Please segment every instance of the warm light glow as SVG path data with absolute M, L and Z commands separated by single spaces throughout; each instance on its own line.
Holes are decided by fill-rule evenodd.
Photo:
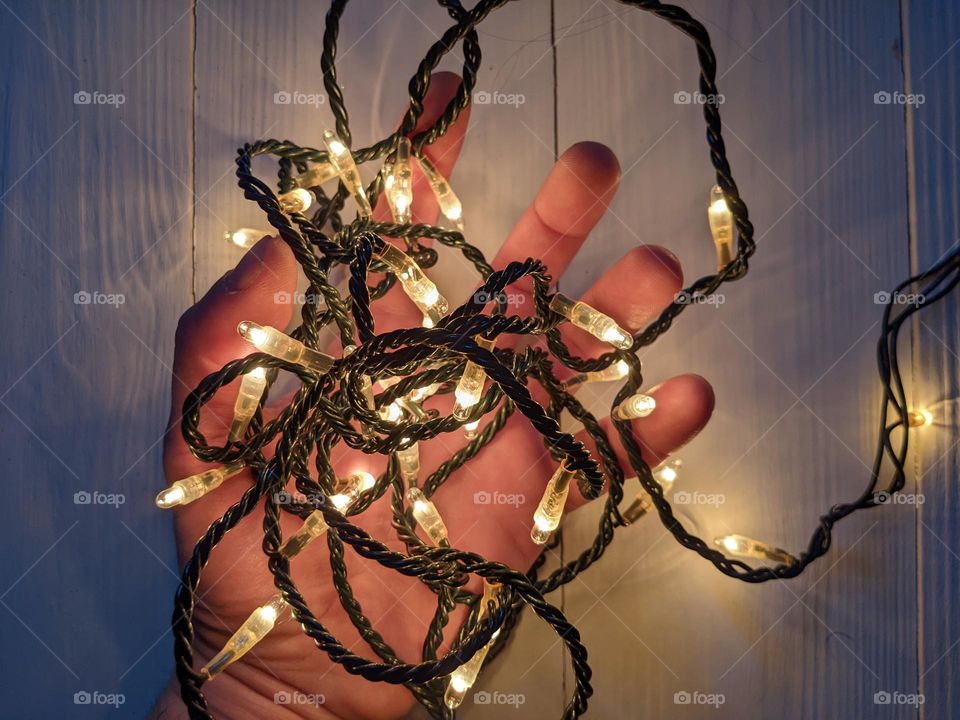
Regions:
M 266 604 L 256 609 L 247 619 L 228 641 L 221 651 L 202 669 L 201 673 L 211 679 L 248 652 L 273 629 L 286 604 L 281 595 L 277 595 Z
M 747 558 L 754 558 L 772 562 L 777 564 L 790 565 L 796 563 L 797 559 L 789 552 L 743 535 L 731 534 L 714 539 L 714 544 L 723 548 L 732 555 Z
M 426 319 L 423 326 L 430 327 L 436 325 L 449 309 L 447 301 L 439 292 L 436 286 L 423 272 L 417 263 L 409 256 L 394 245 L 386 243 L 379 257 L 395 275 L 400 283 L 405 293 L 418 307 L 424 315 L 430 319 L 431 325 L 426 325 Z
M 478 434 L 479 422 L 481 421 L 478 420 L 467 423 L 463 426 L 466 438 L 469 440 L 473 440 Z
M 307 347 L 297 340 L 269 326 L 261 326 L 250 321 L 242 321 L 238 326 L 238 333 L 262 352 L 282 360 L 301 365 L 306 368 L 321 374 L 327 372 L 335 361 L 333 357 Z
M 406 494 L 406 499 L 412 510 L 415 521 L 435 546 L 445 545 L 447 541 L 447 529 L 440 515 L 435 506 L 423 493 L 418 487 L 410 487 Z
M 577 374 L 569 379 L 564 383 L 564 387 L 569 388 L 578 384 L 589 382 L 606 382 L 615 381 L 625 378 L 629 373 L 629 364 L 624 360 L 620 360 L 603 370 L 596 371 Z
M 645 417 L 651 414 L 656 409 L 656 400 L 651 396 L 643 394 L 636 394 L 627 398 L 616 407 L 614 411 L 614 416 L 619 419 L 624 420 L 630 420 Z
M 413 174 L 410 160 L 411 154 L 411 147 L 409 138 L 401 137 L 398 142 L 393 162 L 385 165 L 384 169 L 385 175 L 385 194 L 395 222 L 399 224 L 405 224 L 411 222 L 411 210 L 413 202 Z
M 266 387 L 266 372 L 264 368 L 259 366 L 244 375 L 234 407 L 234 414 L 228 438 L 230 442 L 239 442 L 245 435 L 250 423 L 256 412 Z
M 160 492 L 156 498 L 156 505 L 163 510 L 179 505 L 184 505 L 194 501 L 220 486 L 227 479 L 234 476 L 243 470 L 246 465 L 241 461 L 237 461 L 221 467 L 209 470 L 176 481 L 168 488 Z
M 481 367 L 469 359 L 465 365 L 464 371 L 455 390 L 455 402 L 452 413 L 455 418 L 461 421 L 467 420 L 471 413 L 471 409 L 480 402 L 487 373 Z M 486 350 L 492 350 L 495 342 L 479 336 L 476 340 L 478 346 Z
M 366 218 L 372 216 L 372 211 L 360 173 L 350 150 L 336 134 L 329 130 L 324 130 L 322 135 L 324 143 L 330 155 L 329 160 L 336 168 L 341 180 L 354 199 L 360 216 Z
M 303 213 L 310 207 L 314 199 L 312 193 L 304 188 L 297 188 L 278 196 L 278 200 L 283 211 L 288 214 Z
M 558 468 L 549 481 L 533 518 L 534 523 L 531 533 L 531 539 L 537 544 L 545 544 L 551 534 L 559 525 L 569 492 L 571 481 L 576 475 L 575 471 L 567 470 L 565 461 Z
M 396 455 L 399 463 L 401 476 L 408 482 L 417 480 L 420 470 L 420 460 L 418 443 L 415 442 L 408 447 L 396 450 Z
M 241 248 L 248 249 L 252 247 L 262 238 L 271 234 L 271 231 L 252 228 L 239 228 L 234 230 L 228 231 L 223 235 L 225 239 Z
M 422 169 L 435 196 L 441 212 L 448 220 L 452 221 L 461 232 L 464 230 L 463 212 L 461 203 L 447 181 L 433 164 L 426 156 L 422 155 L 419 160 Z
M 560 293 L 555 293 L 550 302 L 550 309 L 564 317 L 575 326 L 589 333 L 598 339 L 608 343 L 621 350 L 629 350 L 633 344 L 633 338 L 610 317 L 598 311 L 589 305 L 581 301 L 575 301 Z
M 717 257 L 717 267 L 720 271 L 735 258 L 736 254 L 734 235 L 734 223 L 732 213 L 720 187 L 715 185 L 711 190 L 708 211 L 708 221 L 715 245 Z

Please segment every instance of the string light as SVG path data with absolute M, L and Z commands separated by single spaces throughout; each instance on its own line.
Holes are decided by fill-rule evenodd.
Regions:
M 715 545 L 721 547 L 732 555 L 747 558 L 752 558 L 770 561 L 778 564 L 791 565 L 796 563 L 797 559 L 789 552 L 743 535 L 735 534 L 725 535 L 714 540 Z
M 401 477 L 409 483 L 417 481 L 420 470 L 420 463 L 419 446 L 416 441 L 407 447 L 397 450 L 396 454 L 400 468 Z
M 262 326 L 251 321 L 242 321 L 238 326 L 238 333 L 260 351 L 282 360 L 301 365 L 306 368 L 322 374 L 328 371 L 334 362 L 333 357 L 307 347 L 302 343 L 270 326 Z
M 476 652 L 470 660 L 460 666 L 451 674 L 444 697 L 445 705 L 451 709 L 455 709 L 461 705 L 467 693 L 474 684 L 487 655 L 499 636 L 499 628 L 487 643 Z M 489 616 L 489 606 L 492 602 L 495 608 L 499 606 L 499 584 L 484 581 L 480 608 L 477 619 L 478 624 Z
M 444 217 L 453 222 L 459 231 L 463 232 L 465 227 L 461 202 L 447 181 L 432 162 L 424 155 L 420 155 L 418 159 L 421 167 L 436 198 L 440 210 Z
M 372 209 L 364 187 L 363 182 L 350 149 L 346 145 L 336 134 L 329 130 L 324 130 L 322 135 L 324 144 L 330 154 L 330 161 L 336 168 L 340 178 L 344 185 L 353 197 L 358 209 L 358 213 L 363 219 L 372 216 Z
M 734 237 L 734 220 L 726 199 L 721 188 L 715 185 L 711 190 L 708 211 L 708 220 L 717 255 L 717 267 L 720 271 L 736 258 L 736 249 Z
M 497 646 L 505 643 L 523 608 L 530 605 L 558 636 L 572 662 L 572 693 L 566 713 L 572 717 L 588 712 L 591 671 L 578 631 L 542 590 L 561 588 L 602 557 L 619 526 L 615 505 L 602 503 L 598 533 L 575 561 L 548 571 L 541 559 L 519 571 L 448 544 L 446 527 L 432 502 L 414 485 L 420 475 L 418 441 L 436 438 L 436 454 L 445 446 L 439 435 L 460 429 L 478 439 L 438 460 L 423 487 L 432 494 L 494 439 L 517 409 L 562 463 L 544 490 L 530 536 L 544 544 L 558 526 L 574 475 L 586 500 L 594 499 L 608 486 L 612 497 L 623 493 L 621 474 L 604 475 L 602 461 L 611 456 L 616 433 L 626 461 L 643 486 L 647 501 L 674 539 L 729 577 L 752 583 L 793 578 L 830 550 L 834 525 L 852 512 L 873 508 L 885 466 L 892 464 L 891 493 L 906 472 L 908 443 L 890 440 L 907 411 L 902 375 L 896 361 L 902 321 L 944 297 L 960 280 L 960 249 L 951 250 L 934 266 L 900 285 L 916 285 L 928 301 L 899 308 L 895 323 L 885 313 L 877 352 L 885 406 L 878 442 L 880 450 L 867 493 L 825 510 L 800 558 L 742 536 L 718 538 L 719 552 L 687 529 L 673 510 L 667 494 L 671 465 L 645 470 L 641 445 L 629 425 L 615 421 L 611 430 L 586 408 L 577 410 L 590 443 L 585 445 L 558 426 L 557 413 L 576 407 L 569 389 L 581 383 L 630 378 L 631 387 L 640 387 L 640 361 L 621 354 L 654 344 L 693 303 L 674 302 L 634 338 L 609 317 L 582 303 L 548 293 L 551 268 L 535 257 L 494 269 L 463 232 L 463 207 L 450 186 L 425 156 L 418 160 L 446 221 L 460 231 L 419 224 L 390 231 L 421 258 L 453 248 L 478 270 L 484 293 L 497 297 L 517 281 L 533 282 L 533 317 L 481 314 L 468 302 L 447 315 L 448 305 L 411 256 L 399 251 L 391 271 L 424 315 L 423 326 L 443 329 L 427 333 L 417 326 L 383 329 L 376 312 L 394 298 L 360 270 L 372 249 L 382 248 L 384 223 L 373 222 L 357 162 L 381 162 L 391 152 L 394 168 L 379 169 L 394 201 L 402 190 L 397 162 L 404 152 L 395 134 L 353 151 L 329 130 L 323 136 L 326 152 L 272 138 L 243 144 L 236 159 L 238 183 L 245 197 L 265 210 L 274 233 L 292 248 L 315 293 L 343 299 L 319 312 L 307 306 L 295 335 L 311 345 L 331 329 L 364 343 L 363 367 L 338 362 L 275 329 L 248 323 L 244 334 L 269 355 L 302 365 L 321 377 L 308 377 L 277 418 L 225 447 L 212 446 L 199 427 L 208 402 L 237 377 L 236 360 L 207 376 L 188 397 L 180 428 L 192 454 L 206 459 L 244 458 L 259 470 L 242 499 L 215 518 L 194 548 L 175 596 L 173 644 L 181 695 L 192 716 L 210 718 L 202 680 L 234 661 L 280 617 L 283 605 L 255 611 L 224 659 L 214 659 L 201 674 L 195 668 L 195 615 L 203 571 L 229 531 L 245 523 L 244 531 L 263 533 L 265 555 L 270 555 L 268 539 L 282 537 L 283 514 L 298 511 L 303 504 L 269 503 L 264 514 L 262 496 L 280 491 L 282 479 L 296 477 L 298 492 L 329 493 L 331 501 L 310 514 L 279 551 L 287 559 L 330 529 L 330 586 L 354 626 L 377 631 L 347 582 L 346 550 L 424 585 L 437 599 L 437 610 L 429 614 L 421 659 L 406 662 L 384 645 L 372 661 L 355 654 L 321 625 L 306 601 L 296 607 L 300 628 L 326 656 L 368 680 L 405 684 L 433 718 L 446 718 L 473 683 L 487 653 L 484 647 L 452 674 L 437 649 L 458 606 L 469 602 L 460 582 L 473 574 L 501 584 L 509 601 Z M 480 61 L 476 23 L 503 0 L 480 0 L 471 12 L 453 12 L 454 26 L 434 46 L 408 86 L 410 103 L 402 125 L 404 133 L 417 128 L 417 153 L 436 146 L 469 105 Z M 347 421 L 370 410 L 370 386 L 423 373 L 422 387 L 452 383 L 463 357 L 452 349 L 459 338 L 509 335 L 487 373 L 504 396 L 469 424 L 421 407 L 417 390 L 375 411 L 398 425 L 391 434 L 355 431 Z M 756 248 L 754 232 L 727 159 L 717 103 L 710 101 L 702 107 L 708 130 L 710 163 L 725 192 L 713 191 L 708 212 L 720 274 L 703 276 L 683 292 L 691 296 L 710 295 L 728 281 L 745 276 Z M 314 476 L 334 478 L 332 460 L 344 446 L 369 455 L 406 454 L 404 479 L 409 486 L 399 507 L 384 496 L 396 477 L 376 491 L 372 476 L 354 485 L 336 480 L 333 489 Z M 716 96 L 717 63 L 705 28 L 683 10 L 663 3 L 634 3 L 695 40 L 704 95 Z M 430 70 L 462 42 L 465 79 L 436 122 L 422 123 Z M 349 117 L 336 74 L 337 28 L 346 3 L 334 3 L 328 13 L 321 60 L 332 113 L 347 138 Z M 601 361 L 578 358 L 554 332 L 545 346 L 534 341 L 556 326 L 557 314 L 622 352 Z M 359 497 L 388 509 L 401 543 L 363 532 L 353 521 Z M 340 193 L 308 192 L 338 177 L 357 204 L 357 219 L 344 219 Z M 278 161 L 280 195 L 252 171 L 254 160 L 270 155 Z M 298 592 L 288 564 L 269 556 L 265 566 L 291 599 Z M 434 547 L 397 549 L 409 541 L 410 515 Z M 609 412 L 628 416 L 654 409 L 635 395 Z M 158 502 L 167 508 L 186 501 L 187 490 L 174 484 Z M 907 425 L 936 424 L 940 414 L 917 409 Z M 580 373 L 559 387 L 553 369 Z M 348 296 L 329 279 L 349 275 Z M 532 399 L 522 386 L 541 388 L 548 400 Z M 251 231 L 230 241 L 254 242 L 259 231 Z M 759 558 L 759 565 L 731 561 L 731 557 Z M 359 386 L 360 393 L 342 391 L 347 380 Z M 943 411 L 943 422 L 956 422 L 956 411 Z M 482 440 L 476 435 L 480 422 L 487 422 Z M 387 523 L 372 523 L 384 535 Z
M 227 231 L 224 235 L 224 239 L 241 248 L 246 249 L 250 249 L 262 238 L 272 234 L 270 231 L 253 228 L 238 228 L 238 229 Z
M 217 675 L 248 652 L 273 629 L 277 621 L 287 606 L 281 595 L 277 595 L 266 604 L 257 608 L 231 637 L 223 648 L 206 666 L 201 669 L 201 673 L 210 679 Z
M 465 435 L 468 440 L 472 440 L 477 437 L 480 420 L 476 420 L 471 422 L 466 423 L 463 427 Z
M 550 302 L 550 309 L 564 317 L 575 326 L 587 332 L 602 341 L 622 350 L 629 350 L 633 343 L 633 338 L 610 317 L 598 311 L 582 301 L 575 301 L 560 293 L 555 293 Z
M 593 382 L 607 382 L 620 380 L 626 377 L 629 373 L 629 364 L 624 360 L 619 360 L 603 370 L 581 373 L 573 376 L 564 383 L 564 388 L 570 388 L 582 383 Z
M 662 487 L 665 496 L 670 492 L 679 475 L 679 470 L 682 465 L 681 458 L 671 458 L 654 467 L 651 472 L 656 482 Z M 645 490 L 641 490 L 631 503 L 621 515 L 627 524 L 633 524 L 648 512 L 652 507 L 652 501 Z
M 484 369 L 469 359 L 455 390 L 455 402 L 452 412 L 453 416 L 460 421 L 464 421 L 468 419 L 474 406 L 480 401 L 486 377 Z M 479 336 L 476 341 L 478 346 L 488 351 L 492 350 L 495 344 L 495 340 L 489 340 Z
M 304 213 L 312 204 L 314 200 L 313 194 L 309 191 L 303 188 L 295 188 L 278 196 L 278 201 L 283 211 L 288 214 Z
M 430 320 L 432 326 L 436 325 L 449 310 L 449 306 L 446 300 L 439 292 L 437 287 L 423 272 L 417 263 L 409 256 L 395 246 L 389 243 L 384 243 L 384 248 L 379 252 L 379 257 L 395 275 L 399 281 L 405 293 Z
M 552 533 L 559 525 L 569 492 L 571 482 L 576 475 L 575 471 L 568 470 L 564 461 L 557 469 L 549 481 L 533 518 L 534 522 L 531 532 L 531 538 L 534 543 L 542 545 L 546 543 Z
M 927 425 L 933 425 L 951 427 L 960 427 L 960 398 L 949 398 L 934 403 L 919 410 L 911 411 L 908 415 L 908 423 L 910 427 L 919 427 Z
M 399 224 L 405 224 L 411 221 L 413 198 L 413 174 L 410 160 L 411 154 L 411 146 L 409 138 L 404 136 L 398 140 L 394 161 L 385 166 L 385 194 L 395 222 Z
M 443 546 L 447 544 L 448 531 L 436 507 L 424 494 L 418 487 L 409 487 L 406 493 L 406 499 L 411 508 L 415 521 L 435 546 Z
M 177 506 L 191 503 L 220 486 L 225 480 L 238 474 L 246 467 L 243 461 L 237 461 L 218 468 L 209 470 L 178 480 L 157 495 L 155 501 L 158 508 L 167 509 Z
M 656 400 L 651 396 L 643 394 L 636 394 L 627 398 L 618 405 L 614 411 L 614 417 L 623 420 L 631 420 L 648 416 L 656 409 Z
M 257 367 L 244 375 L 239 390 L 234 409 L 234 415 L 228 438 L 230 442 L 237 442 L 243 438 L 252 419 L 256 412 L 266 386 L 266 370 L 261 367 Z

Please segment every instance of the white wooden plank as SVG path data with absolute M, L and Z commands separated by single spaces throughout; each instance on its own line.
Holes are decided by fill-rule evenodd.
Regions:
M 900 58 L 889 50 L 899 39 L 898 3 L 682 2 L 710 28 L 719 58 L 725 132 L 732 167 L 757 229 L 759 248 L 747 279 L 723 289 L 724 305 L 693 309 L 643 357 L 650 386 L 676 373 L 699 372 L 717 387 L 717 411 L 708 429 L 682 453 L 686 465 L 677 489 L 723 494 L 723 506 L 690 508 L 699 533 L 709 538 L 736 530 L 798 551 L 805 546 L 822 510 L 861 491 L 875 445 L 874 426 L 880 395 L 872 360 L 879 313 L 872 296 L 908 273 L 903 113 L 873 103 L 874 92 L 902 90 Z M 679 553 L 653 517 L 626 532 L 597 567 L 568 588 L 565 607 L 595 651 L 592 717 L 876 717 L 875 691 L 916 691 L 915 517 L 909 510 L 885 509 L 852 518 L 838 527 L 832 552 L 796 582 L 754 587 L 728 580 L 691 553 Z M 606 141 L 620 155 L 625 177 L 612 211 L 564 279 L 570 292 L 581 293 L 616 256 L 639 243 L 665 244 L 679 255 L 689 280 L 711 271 L 713 256 L 704 210 L 712 177 L 699 107 L 674 103 L 674 93 L 695 91 L 698 72 L 693 44 L 660 20 L 610 2 L 560 1 L 557 7 L 560 148 L 584 137 Z M 675 692 L 723 693 L 720 709 L 675 705 Z M 566 553 L 589 541 L 596 522 L 587 510 L 567 534 Z M 915 708 L 882 708 L 885 718 L 914 716 Z
M 9 2 L 0 7 L 0 52 L 6 72 L 2 92 L 4 147 L 0 168 L 0 226 L 4 299 L 0 314 L 8 351 L 2 370 L 0 419 L 6 474 L 2 520 L 4 544 L 0 623 L 6 643 L 4 716 L 59 717 L 116 712 L 112 707 L 76 707 L 74 692 L 123 693 L 123 716 L 144 716 L 170 668 L 167 631 L 172 582 L 163 565 L 173 562 L 168 520 L 151 509 L 150 496 L 162 482 L 159 439 L 166 423 L 173 335 L 177 314 L 190 302 L 191 3 L 133 3 L 120 0 L 99 3 Z M 75 504 L 75 492 L 122 494 L 124 505 Z M 75 293 L 123 295 L 124 304 L 75 303 Z
M 959 238 L 957 192 L 960 170 L 958 116 L 955 94 L 958 76 L 957 38 L 960 34 L 960 14 L 954 5 L 911 2 L 903 4 L 905 46 L 909 61 L 905 69 L 909 93 L 922 95 L 923 103 L 906 105 L 913 182 L 912 229 L 915 270 L 924 269 L 937 261 Z M 919 674 L 925 701 L 921 718 L 956 718 L 960 710 L 960 690 L 955 681 L 959 662 L 960 615 L 952 602 L 945 602 L 960 581 L 960 532 L 957 527 L 958 493 L 957 429 L 921 428 L 913 447 L 924 502 L 917 531 L 920 599 Z M 955 297 L 924 312 L 915 328 L 914 371 L 912 377 L 913 397 L 919 405 L 958 395 L 958 321 Z

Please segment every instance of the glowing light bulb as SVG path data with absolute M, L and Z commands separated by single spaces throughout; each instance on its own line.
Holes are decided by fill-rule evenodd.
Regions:
M 330 155 L 330 162 L 335 165 L 341 180 L 352 195 L 357 206 L 359 215 L 365 218 L 372 216 L 372 210 L 359 172 L 349 148 L 331 130 L 323 130 L 323 141 Z
M 788 552 L 779 548 L 771 546 L 760 541 L 738 534 L 732 534 L 717 538 L 713 541 L 717 546 L 721 547 L 734 556 L 766 560 L 779 564 L 790 565 L 797 562 L 797 558 Z
M 448 182 L 425 155 L 421 155 L 418 159 L 422 169 L 435 196 L 441 212 L 448 220 L 452 221 L 461 232 L 465 229 L 462 212 L 462 205 L 459 199 L 453 191 Z
M 420 471 L 420 460 L 418 443 L 415 442 L 408 447 L 396 451 L 396 455 L 399 463 L 401 476 L 408 482 L 416 482 Z
M 334 164 L 328 162 L 314 163 L 307 171 L 299 175 L 295 178 L 295 182 L 299 187 L 304 188 L 318 187 L 339 175 L 338 167 Z
M 368 472 L 362 471 L 353 473 L 343 480 L 338 481 L 336 489 L 338 492 L 330 497 L 332 503 L 339 511 L 343 512 L 347 509 L 359 498 L 360 494 L 372 488 L 375 484 L 375 479 L 373 475 Z
M 252 419 L 256 412 L 266 386 L 266 370 L 261 367 L 257 367 L 244 375 L 234 407 L 234 414 L 229 434 L 229 442 L 239 442 L 244 436 Z
M 383 421 L 396 424 L 401 419 L 403 412 L 398 401 L 394 401 L 387 406 L 380 408 L 378 412 Z
M 455 402 L 452 413 L 457 420 L 464 421 L 470 416 L 472 408 L 480 401 L 486 377 L 485 371 L 478 365 L 469 359 L 465 365 L 463 373 L 455 389 Z M 495 341 L 479 336 L 475 339 L 478 346 L 489 351 L 494 347 Z
M 598 339 L 622 350 L 629 350 L 633 344 L 633 337 L 618 325 L 612 318 L 598 311 L 582 301 L 575 301 L 560 293 L 556 293 L 550 301 L 550 309 L 564 317 L 575 326 L 589 333 Z
M 673 458 L 665 461 L 651 470 L 653 477 L 661 486 L 665 494 L 669 493 L 679 475 L 678 471 L 682 464 L 681 458 Z M 641 490 L 631 503 L 620 515 L 628 525 L 634 523 L 653 508 L 652 500 L 645 490 Z
M 917 427 L 927 425 L 933 425 L 951 427 L 960 427 L 960 398 L 949 398 L 934 403 L 926 407 L 908 413 L 908 423 L 910 427 Z
M 262 352 L 283 360 L 304 366 L 308 369 L 321 374 L 327 372 L 335 361 L 333 357 L 307 347 L 302 343 L 270 326 L 261 326 L 250 321 L 242 321 L 238 326 L 238 334 Z
M 386 243 L 383 250 L 379 253 L 379 257 L 395 275 L 400 283 L 405 293 L 433 323 L 430 327 L 439 322 L 449 309 L 447 301 L 439 292 L 436 286 L 424 273 L 417 263 L 405 253 L 392 244 Z
M 428 537 L 433 544 L 439 546 L 447 543 L 447 529 L 440 515 L 435 506 L 423 493 L 419 488 L 411 487 L 406 491 L 406 499 L 412 510 L 415 521 Z
M 533 518 L 534 522 L 531 532 L 531 539 L 537 544 L 545 544 L 554 530 L 559 526 L 560 521 L 569 492 L 571 481 L 576 475 L 575 471 L 568 471 L 565 460 L 555 472 L 549 481 Z
M 656 400 L 651 396 L 643 394 L 636 394 L 627 398 L 618 405 L 614 411 L 614 416 L 619 419 L 624 420 L 628 420 L 645 417 L 651 414 L 656 408 Z
M 413 199 L 413 174 L 410 160 L 411 154 L 411 147 L 409 138 L 401 137 L 398 142 L 394 160 L 388 167 L 385 177 L 385 194 L 395 222 L 399 224 L 405 224 L 411 222 L 411 215 Z
M 245 465 L 243 461 L 236 461 L 221 467 L 209 470 L 178 480 L 169 487 L 158 494 L 155 501 L 157 506 L 162 509 L 168 509 L 175 506 L 187 504 L 196 500 L 220 486 L 225 480 L 238 474 L 244 469 Z
M 253 228 L 239 228 L 225 232 L 224 237 L 226 240 L 242 248 L 247 249 L 252 247 L 262 238 L 271 234 L 272 231 Z
M 442 384 L 440 383 L 432 383 L 426 386 L 418 388 L 409 393 L 409 399 L 414 402 L 420 403 L 432 396 L 439 390 Z
M 582 383 L 591 382 L 607 382 L 620 380 L 629 374 L 629 364 L 624 360 L 619 360 L 603 370 L 581 373 L 574 376 L 569 379 L 564 383 L 564 387 L 568 388 Z
M 720 271 L 735 258 L 736 254 L 734 235 L 734 225 L 733 216 L 721 188 L 716 185 L 711 189 L 708 210 L 708 219 L 711 232 L 716 249 L 717 257 L 717 267 Z
M 468 440 L 472 440 L 476 438 L 478 434 L 479 422 L 481 421 L 477 420 L 465 424 L 463 427 L 465 435 Z
M 501 632 L 497 630 L 486 645 L 476 652 L 472 658 L 457 668 L 451 675 L 444 697 L 444 701 L 448 708 L 455 709 L 462 703 L 467 693 L 474 684 L 487 655 Z M 491 584 L 484 580 L 484 591 L 478 622 L 487 616 L 488 600 L 492 600 L 499 606 L 497 595 L 498 585 Z M 488 587 L 493 589 L 488 591 Z
M 313 196 L 311 192 L 303 188 L 296 188 L 278 196 L 278 200 L 283 211 L 288 214 L 303 213 L 310 207 L 313 202 Z
M 201 669 L 201 673 L 211 679 L 244 655 L 270 632 L 274 627 L 279 617 L 287 606 L 281 595 L 277 595 L 266 604 L 257 608 L 244 622 L 222 649 L 205 667 Z

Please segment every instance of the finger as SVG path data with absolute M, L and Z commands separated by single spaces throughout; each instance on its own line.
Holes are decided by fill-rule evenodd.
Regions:
M 616 156 L 604 145 L 593 142 L 580 142 L 567 149 L 554 166 L 529 207 L 519 221 L 493 260 L 493 267 L 499 269 L 514 261 L 522 261 L 530 257 L 539 259 L 546 265 L 555 282 L 563 274 L 591 231 L 606 211 L 619 186 L 620 168 Z M 532 313 L 532 282 L 525 278 L 507 289 L 508 293 L 515 294 L 513 312 Z
M 247 252 L 236 267 L 218 280 L 200 301 L 184 313 L 179 322 L 176 334 L 172 386 L 171 427 L 167 445 L 167 469 L 169 477 L 179 477 L 190 474 L 203 465 L 190 454 L 177 428 L 184 400 L 206 375 L 218 370 L 230 360 L 251 354 L 256 349 L 238 335 L 236 326 L 245 319 L 283 330 L 291 319 L 292 307 L 289 303 L 277 303 L 274 297 L 279 293 L 292 293 L 296 290 L 297 266 L 294 255 L 283 240 L 266 236 Z M 203 409 L 201 430 L 211 433 L 208 439 L 225 438 L 230 422 L 235 395 L 226 387 Z
M 383 299 L 373 305 L 373 312 L 378 332 L 382 333 L 405 327 L 420 326 L 423 317 L 416 307 L 396 284 Z M 445 178 L 451 175 L 461 150 L 469 120 L 469 106 L 445 133 L 432 144 L 425 147 L 424 153 Z M 427 129 L 435 123 L 455 95 L 461 80 L 459 76 L 450 72 L 439 72 L 432 75 L 430 85 L 424 101 L 424 110 L 416 125 L 414 135 Z M 436 199 L 417 162 L 412 163 L 414 173 L 412 217 L 414 223 L 436 224 L 439 212 Z M 374 210 L 374 219 L 379 222 L 390 222 L 392 218 L 386 198 L 381 195 Z M 402 248 L 403 244 L 395 240 L 390 241 Z M 424 240 L 422 244 L 429 245 L 430 241 Z
M 711 417 L 715 400 L 713 390 L 708 381 L 696 374 L 687 374 L 674 377 L 651 389 L 648 393 L 656 399 L 656 408 L 649 416 L 631 421 L 631 430 L 641 449 L 644 462 L 652 468 L 694 438 L 703 428 Z M 599 423 L 609 438 L 626 477 L 635 476 L 612 421 L 607 416 Z M 583 429 L 577 436 L 578 440 L 584 443 L 595 458 L 599 459 L 593 438 Z M 579 492 L 571 492 L 568 507 L 572 509 L 586 502 Z

